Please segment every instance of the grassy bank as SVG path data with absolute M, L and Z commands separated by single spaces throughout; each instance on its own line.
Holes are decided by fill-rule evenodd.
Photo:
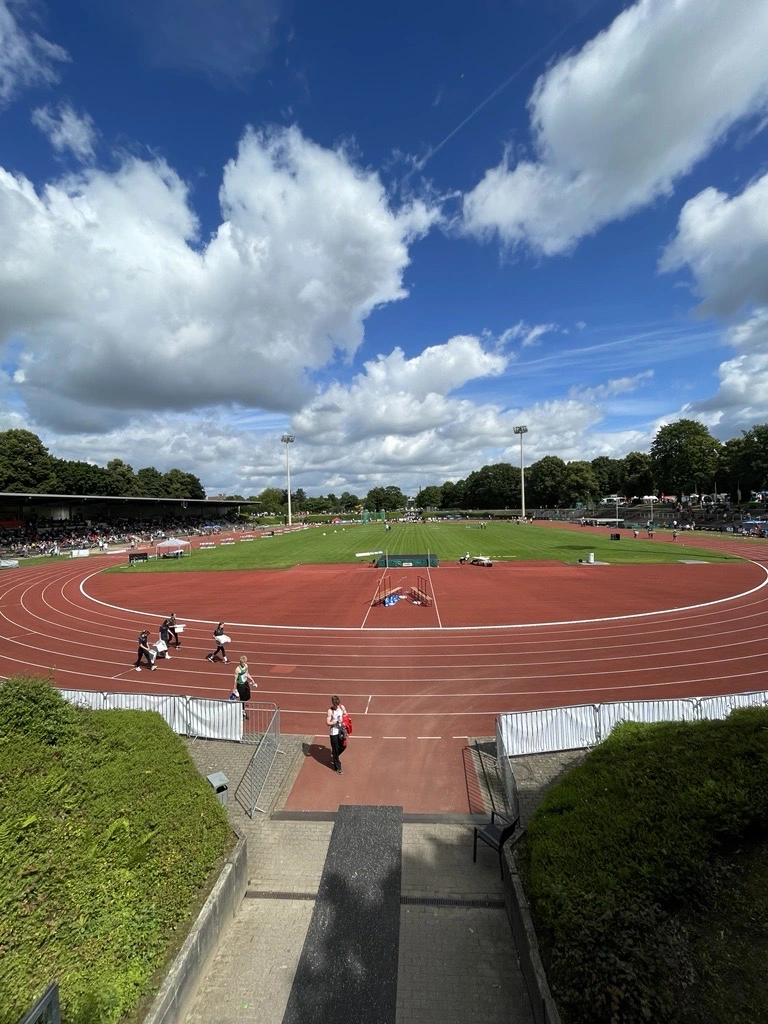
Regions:
M 232 846 L 232 835 L 225 813 L 191 761 L 180 739 L 152 711 L 82 711 L 64 702 L 55 690 L 39 679 L 16 678 L 0 688 L 0 1001 L 0 1024 L 15 1024 L 52 979 L 59 980 L 64 1024 L 107 1024 L 120 1019 L 136 1005 L 186 926 L 201 889 Z
M 525 848 L 525 871 L 555 994 L 567 1024 L 638 1024 L 642 1022 L 707 1021 L 707 1016 L 685 1017 L 686 1008 L 702 989 L 711 968 L 707 962 L 719 944 L 706 941 L 707 928 L 697 931 L 704 894 L 716 894 L 724 857 L 733 858 L 760 850 L 768 837 L 768 708 L 737 711 L 724 721 L 621 726 L 548 794 L 531 821 Z
M 593 551 L 597 560 L 620 564 L 673 563 L 686 558 L 708 561 L 726 561 L 738 556 L 737 552 L 729 556 L 696 547 L 686 547 L 684 536 L 672 543 L 670 535 L 658 531 L 653 541 L 641 537 L 636 540 L 626 530 L 620 542 L 610 540 L 610 530 L 559 528 L 541 524 L 522 525 L 509 522 L 489 523 L 486 528 L 463 522 L 436 522 L 432 523 L 393 523 L 388 532 L 383 524 L 318 527 L 267 537 L 257 537 L 245 543 L 239 540 L 232 544 L 194 551 L 189 558 L 154 560 L 128 568 L 127 564 L 111 571 L 136 573 L 290 567 L 294 565 L 356 562 L 358 552 L 433 553 L 442 561 L 457 561 L 466 551 L 487 556 L 497 561 L 553 560 L 573 564 Z

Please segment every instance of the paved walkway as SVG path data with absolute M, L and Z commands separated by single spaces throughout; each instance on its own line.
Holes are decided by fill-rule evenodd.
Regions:
M 532 1024 L 533 1019 L 503 904 L 503 895 L 496 852 L 480 843 L 477 864 L 472 864 L 472 830 L 467 822 L 443 821 L 418 823 L 406 820 L 403 829 L 401 905 L 397 1003 L 397 1024 L 463 1024 L 468 1020 L 494 1020 L 511 1024 Z M 185 1024 L 281 1024 L 312 912 L 333 825 L 333 820 L 287 820 L 259 814 L 251 821 L 232 797 L 252 752 L 241 745 L 202 740 L 188 742 L 189 749 L 202 774 L 223 770 L 230 780 L 228 809 L 233 823 L 247 837 L 249 866 L 248 893 L 238 916 L 225 937 L 187 1017 Z M 283 736 L 282 750 L 260 806 L 281 808 L 300 767 L 308 736 Z M 479 775 L 486 785 L 489 804 L 499 805 L 498 781 L 482 753 L 474 752 Z M 329 786 L 338 780 L 329 772 Z

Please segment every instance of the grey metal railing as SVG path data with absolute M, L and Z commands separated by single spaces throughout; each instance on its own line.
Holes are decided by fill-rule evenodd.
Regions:
M 257 810 L 263 814 L 265 809 L 258 805 L 276 756 L 280 751 L 280 710 L 276 704 L 261 702 L 248 702 L 242 706 L 248 717 L 244 721 L 243 741 L 257 744 L 244 775 L 235 792 L 235 798 L 251 818 Z
M 18 1023 L 21 1024 L 61 1024 L 61 1019 L 58 989 L 58 984 L 54 981 L 36 1003 Z
M 519 818 L 520 812 L 518 789 L 516 780 L 505 745 L 501 729 L 500 716 L 495 721 L 497 766 L 499 766 L 508 812 L 513 819 Z

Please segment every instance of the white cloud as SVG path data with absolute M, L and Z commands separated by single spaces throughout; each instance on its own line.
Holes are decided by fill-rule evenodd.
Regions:
M 739 195 L 731 198 L 714 188 L 707 188 L 685 204 L 680 215 L 676 235 L 665 250 L 659 267 L 663 272 L 689 268 L 694 278 L 695 290 L 703 297 L 700 312 L 721 316 L 729 316 L 752 304 L 768 305 L 768 173 L 752 183 Z
M 557 324 L 550 323 L 531 325 L 521 319 L 513 326 L 504 331 L 499 338 L 499 344 L 503 346 L 514 340 L 521 339 L 521 347 L 527 347 L 534 346 L 540 343 L 540 339 L 543 335 L 561 330 Z
M 220 194 L 223 221 L 209 242 L 201 243 L 187 185 L 162 161 L 127 160 L 114 174 L 92 169 L 47 187 L 39 195 L 27 179 L 0 169 L 0 338 L 21 348 L 14 358 L 18 390 L 37 423 L 65 431 L 109 431 L 129 421 L 136 411 L 180 411 L 223 404 L 290 412 L 311 396 L 310 374 L 342 354 L 349 357 L 361 343 L 364 321 L 375 307 L 405 297 L 403 278 L 410 242 L 430 229 L 438 214 L 418 202 L 393 210 L 377 174 L 357 168 L 343 151 L 322 149 L 293 129 L 268 133 L 246 132 L 235 158 L 225 167 Z
M 7 105 L 22 89 L 37 85 L 54 84 L 59 80 L 58 64 L 70 60 L 65 50 L 43 38 L 35 32 L 27 32 L 19 20 L 14 17 L 7 0 L 0 0 L 0 107 Z
M 55 109 L 48 105 L 34 110 L 31 116 L 33 123 L 46 135 L 57 152 L 69 151 L 83 162 L 93 159 L 96 132 L 93 120 L 88 114 L 78 115 L 69 103 L 62 103 Z
M 583 400 L 590 398 L 595 399 L 611 398 L 620 395 L 631 393 L 642 387 L 654 378 L 654 370 L 646 370 L 632 376 L 613 379 L 608 381 L 603 384 L 588 388 L 578 386 L 571 389 L 570 394 Z
M 539 78 L 530 100 L 531 125 L 538 159 L 512 164 L 509 152 L 464 199 L 464 229 L 480 237 L 496 233 L 506 245 L 527 243 L 548 255 L 568 250 L 581 238 L 671 192 L 675 182 L 709 152 L 737 120 L 765 112 L 768 95 L 768 5 L 752 0 L 639 0 L 577 53 L 562 59 Z

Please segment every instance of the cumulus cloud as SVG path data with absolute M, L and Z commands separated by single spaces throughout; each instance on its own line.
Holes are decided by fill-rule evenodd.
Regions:
M 555 63 L 537 82 L 529 102 L 536 159 L 513 162 L 510 152 L 464 199 L 464 231 L 484 238 L 496 234 L 507 245 L 527 244 L 549 255 L 569 250 L 581 237 L 593 233 L 610 220 L 623 218 L 661 196 L 670 194 L 676 181 L 708 153 L 738 120 L 765 112 L 768 99 L 768 4 L 731 0 L 639 0 L 579 51 Z
M 752 183 L 740 194 L 731 198 L 714 188 L 707 188 L 686 203 L 680 214 L 676 235 L 667 247 L 660 262 L 660 270 L 667 272 L 688 268 L 693 275 L 695 291 L 704 299 L 699 310 L 708 315 L 729 316 L 753 304 L 768 305 L 768 173 Z
M 97 134 L 93 120 L 87 113 L 80 115 L 76 113 L 70 103 L 60 103 L 56 108 L 49 105 L 33 110 L 31 117 L 33 122 L 49 139 L 54 149 L 59 153 L 68 151 L 83 162 L 93 159 L 95 142 Z
M 429 230 L 438 215 L 419 201 L 393 209 L 377 174 L 357 168 L 345 152 L 316 146 L 295 129 L 245 133 L 237 153 L 224 170 L 220 194 L 222 222 L 210 240 L 201 240 L 187 184 L 164 161 L 127 160 L 114 174 L 92 168 L 36 191 L 27 179 L 0 169 L 0 339 L 17 344 L 11 376 L 35 421 L 61 431 L 109 431 L 128 422 L 135 411 L 187 410 L 224 404 L 292 412 L 313 394 L 310 373 L 359 348 L 366 317 L 378 306 L 406 296 L 402 275 L 409 262 L 409 244 Z
M 0 107 L 7 105 L 22 89 L 37 85 L 51 85 L 59 81 L 58 65 L 70 59 L 63 48 L 48 41 L 35 32 L 27 31 L 20 18 L 14 16 L 7 0 L 0 0 Z M 17 10 L 24 14 L 23 6 Z

